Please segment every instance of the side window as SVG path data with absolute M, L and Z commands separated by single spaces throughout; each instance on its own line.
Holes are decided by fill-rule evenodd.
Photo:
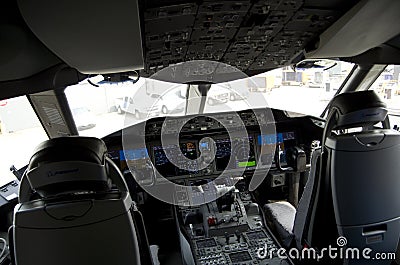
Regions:
M 29 160 L 32 155 L 35 148 L 39 143 L 48 139 L 44 129 L 41 125 L 35 113 L 28 100 L 25 96 L 19 96 L 21 97 L 12 98 L 0 101 L 0 159 L 0 172 L 1 176 L 0 181 L 0 186 L 4 185 L 15 178 L 9 169 L 12 164 L 18 169 L 19 169 L 28 164 Z
M 400 127 L 400 87 L 399 83 L 400 75 L 400 65 L 388 65 L 371 87 L 371 89 L 375 90 L 380 97 L 387 105 L 389 112 L 389 117 L 392 127 L 396 125 Z

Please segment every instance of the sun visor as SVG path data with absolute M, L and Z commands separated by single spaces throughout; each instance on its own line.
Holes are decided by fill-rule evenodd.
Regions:
M 306 54 L 306 58 L 325 58 L 352 57 L 361 54 L 386 42 L 396 36 L 400 33 L 400 18 L 399 14 L 400 6 L 400 1 L 384 0 L 377 1 L 373 0 L 362 0 L 337 21 L 333 25 L 320 35 L 320 40 L 315 50 L 311 50 Z
M 137 1 L 133 0 L 100 1 L 90 0 L 82 1 L 70 0 L 17 0 L 22 15 L 25 21 L 34 34 L 57 56 L 70 66 L 85 74 L 98 74 L 131 71 L 143 68 L 143 56 L 139 13 Z

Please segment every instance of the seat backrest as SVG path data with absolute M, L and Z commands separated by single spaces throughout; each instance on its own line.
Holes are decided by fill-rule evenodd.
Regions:
M 33 264 L 54 265 L 121 264 L 121 265 L 150 264 L 149 252 L 149 246 L 140 246 L 139 242 L 147 245 L 147 241 L 138 236 L 139 232 L 143 237 L 143 223 L 136 223 L 138 212 L 128 192 L 126 184 L 119 170 L 111 160 L 106 157 L 106 147 L 103 141 L 95 138 L 83 137 L 68 137 L 52 139 L 43 143 L 37 148 L 21 181 L 20 200 L 14 211 L 14 223 L 12 231 L 13 251 L 14 261 L 16 265 Z
M 294 227 L 296 246 L 300 249 L 307 246 L 319 249 L 331 245 L 335 247 L 338 236 L 346 236 L 350 246 L 363 248 L 368 246 L 377 251 L 385 250 L 395 253 L 399 237 L 399 218 L 400 212 L 399 205 L 394 203 L 400 199 L 397 191 L 400 181 L 396 174 L 400 169 L 400 163 L 396 163 L 400 149 L 400 133 L 390 130 L 385 105 L 373 91 L 358 92 L 342 94 L 334 98 L 330 105 L 330 109 L 322 141 L 322 149 L 317 149 L 312 153 L 310 174 L 298 207 Z M 340 131 L 361 126 L 361 132 L 355 133 L 340 133 Z M 381 121 L 383 129 L 376 130 L 373 126 Z
M 326 145 L 331 153 L 331 174 L 332 190 L 336 222 L 340 235 L 346 237 L 349 245 L 361 249 L 370 248 L 375 252 L 387 253 L 396 251 L 400 233 L 400 194 L 399 190 L 400 184 L 400 179 L 399 175 L 400 169 L 399 157 L 400 153 L 400 132 L 386 129 L 334 136 L 327 139 Z M 390 265 L 390 260 L 385 262 Z M 362 264 L 353 262 L 350 264 Z M 367 264 L 364 260 L 363 264 Z
M 339 236 L 347 238 L 347 247 L 357 248 L 361 251 L 366 248 L 372 249 L 371 256 L 378 252 L 396 252 L 400 235 L 400 194 L 398 190 L 400 186 L 400 179 L 398 175 L 400 171 L 400 164 L 398 160 L 400 153 L 400 133 L 390 129 L 385 105 L 373 91 L 362 91 L 364 92 L 345 93 L 333 100 L 325 129 L 324 146 L 329 158 L 328 168 L 330 177 L 332 198 L 336 224 Z M 368 260 L 362 259 L 345 259 L 345 264 L 390 264 L 392 260 Z M 382 128 L 374 127 L 378 122 L 382 122 Z M 336 133 L 332 133 L 333 130 L 340 130 Z M 356 126 L 359 130 L 355 131 Z

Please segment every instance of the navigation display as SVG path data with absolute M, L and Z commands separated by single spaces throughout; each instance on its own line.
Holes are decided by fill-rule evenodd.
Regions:
M 172 145 L 162 147 L 162 146 L 153 146 L 154 159 L 154 163 L 157 170 L 163 177 L 170 177 L 183 175 L 198 174 L 198 166 L 195 160 L 197 157 L 197 151 L 196 146 L 194 142 L 188 142 L 184 143 L 181 143 L 179 147 Z M 170 156 L 178 158 L 176 160 L 180 163 L 177 168 L 167 157 L 166 152 Z M 183 155 L 188 159 L 184 159 L 188 162 L 184 162 L 183 159 L 178 159 Z M 189 159 L 189 161 L 186 160 Z
M 248 147 L 246 144 L 246 139 L 234 139 L 231 144 L 230 138 L 218 139 L 214 139 L 216 144 L 216 159 L 215 157 L 216 167 L 217 171 L 222 171 L 226 169 L 234 169 L 251 167 L 256 166 L 256 162 L 254 148 L 254 144 L 253 137 L 249 135 L 248 142 Z M 230 159 L 232 161 L 229 163 Z

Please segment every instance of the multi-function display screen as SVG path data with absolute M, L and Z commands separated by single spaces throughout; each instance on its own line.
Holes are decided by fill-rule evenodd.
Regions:
M 210 239 L 207 239 L 196 241 L 196 244 L 197 248 L 203 248 L 216 247 L 217 245 L 216 241 L 212 238 L 208 238 Z
M 229 257 L 232 263 L 238 263 L 252 260 L 252 258 L 248 251 L 243 251 L 241 252 L 231 253 L 230 252 Z
M 263 239 L 267 237 L 264 231 L 260 230 L 258 231 L 257 231 L 246 233 L 246 234 L 249 239 L 250 240 L 254 240 Z
M 229 138 L 219 139 L 215 139 L 216 147 L 216 159 L 215 157 L 216 167 L 217 171 L 222 171 L 226 169 L 234 169 L 250 167 L 256 166 L 256 162 L 253 137 L 250 136 L 248 139 L 248 144 L 246 144 L 246 139 L 242 139 L 238 138 L 231 141 Z
M 154 160 L 154 164 L 158 172 L 164 177 L 170 177 L 183 175 L 198 174 L 198 166 L 195 160 L 197 157 L 197 151 L 195 143 L 191 142 L 187 142 L 185 143 L 181 143 L 179 147 L 175 145 L 163 146 L 153 146 Z M 176 158 L 177 165 L 174 165 L 168 158 L 166 153 L 168 153 L 168 156 Z M 183 159 L 182 155 L 183 156 L 188 159 Z

